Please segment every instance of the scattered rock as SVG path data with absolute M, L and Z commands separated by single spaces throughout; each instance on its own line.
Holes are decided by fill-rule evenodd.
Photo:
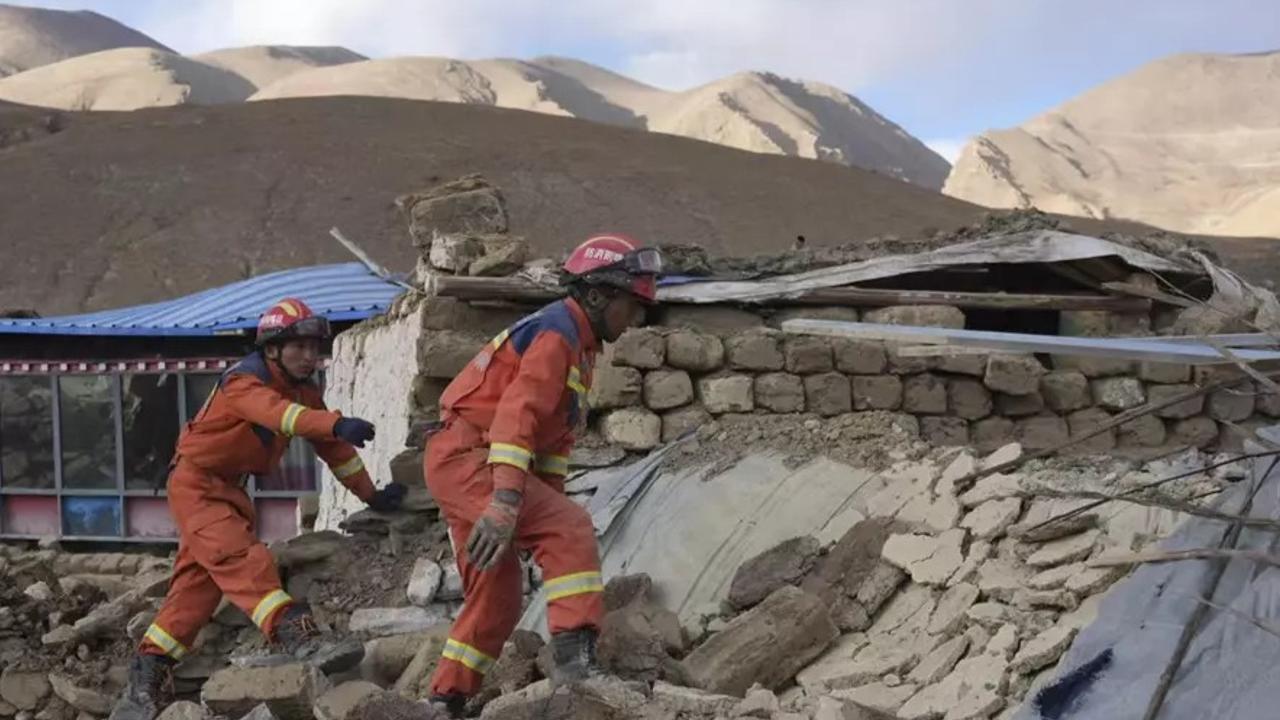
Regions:
M 373 683 L 360 680 L 353 680 L 334 687 L 319 697 L 314 707 L 315 720 L 347 720 L 355 707 L 368 698 L 381 694 L 383 690 Z
M 742 696 L 753 683 L 775 690 L 794 678 L 795 674 L 823 652 L 839 634 L 820 598 L 790 586 L 777 590 L 759 605 L 734 619 L 724 630 L 713 636 L 685 659 L 684 665 L 698 686 L 711 692 Z
M 177 701 L 168 706 L 158 717 L 158 720 L 209 720 L 210 716 L 208 712 L 200 705 L 189 701 Z
M 702 716 L 713 716 L 717 715 L 728 716 L 739 703 L 739 699 L 733 696 L 708 693 L 700 690 L 674 685 L 660 681 L 652 687 L 652 702 L 673 716 L 683 715 Z
M 742 564 L 734 575 L 728 594 L 728 601 L 736 610 L 743 610 L 754 606 L 778 589 L 787 585 L 797 585 L 813 567 L 821 549 L 817 540 L 809 535 L 786 541 Z
M 96 715 L 103 716 L 112 712 L 113 699 L 105 694 L 61 674 L 53 673 L 49 677 L 49 681 L 55 694 L 73 708 Z
M 15 666 L 8 666 L 0 676 L 0 698 L 14 706 L 19 710 L 36 710 L 40 705 L 41 701 L 50 694 L 51 688 L 47 675 L 40 672 L 27 672 L 19 671 Z
M 420 607 L 427 607 L 433 602 L 443 580 L 444 572 L 439 564 L 428 558 L 419 558 L 415 563 L 411 572 L 406 594 L 409 602 Z
M 327 679 L 314 667 L 299 663 L 277 666 L 245 668 L 229 667 L 215 673 L 204 685 L 201 694 L 204 705 L 217 714 L 237 717 L 248 712 L 263 703 L 281 720 L 311 720 L 316 699 L 329 688 Z

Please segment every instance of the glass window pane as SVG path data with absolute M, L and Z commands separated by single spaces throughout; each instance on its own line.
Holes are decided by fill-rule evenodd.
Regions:
M 11 488 L 51 489 L 55 487 L 53 444 L 53 395 L 49 377 L 0 377 L 0 486 Z
M 216 374 L 193 374 L 183 376 L 186 384 L 186 420 L 190 421 L 197 415 L 217 386 L 220 375 Z
M 59 396 L 61 418 L 62 466 L 63 487 L 78 489 L 114 489 L 116 485 L 116 455 L 113 399 L 112 394 L 114 383 L 112 377 L 100 375 L 66 376 L 59 378 Z
M 150 489 L 163 486 L 169 462 L 173 455 L 179 431 L 178 410 L 178 376 L 170 374 L 140 374 L 122 376 L 122 417 L 124 441 L 125 484 L 128 489 Z
M 269 476 L 257 478 L 256 486 L 258 490 L 269 491 L 286 491 L 309 492 L 315 491 L 319 460 L 309 442 L 300 438 L 293 438 L 278 467 Z

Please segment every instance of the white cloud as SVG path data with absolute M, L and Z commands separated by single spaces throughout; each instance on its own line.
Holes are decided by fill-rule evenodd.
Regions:
M 950 163 L 954 165 L 960 153 L 969 140 L 968 136 L 959 138 L 938 138 L 923 140 L 924 144 L 947 160 Z

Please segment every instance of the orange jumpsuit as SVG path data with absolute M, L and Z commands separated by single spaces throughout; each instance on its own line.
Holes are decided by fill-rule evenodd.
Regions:
M 179 661 L 190 649 L 200 629 L 209 621 L 224 594 L 269 637 L 278 612 L 294 601 L 283 589 L 272 556 L 254 534 L 254 506 L 243 485 L 249 474 L 264 475 L 277 466 L 292 436 L 307 438 L 340 481 L 362 500 L 368 500 L 376 491 L 354 447 L 334 437 L 333 428 L 341 414 L 326 410 L 318 387 L 311 383 L 294 384 L 260 354 L 253 353 L 228 370 L 195 419 L 187 425 L 179 439 L 167 484 L 168 503 L 179 531 L 179 549 L 165 602 L 142 640 L 140 653 L 167 655 Z
M 586 315 L 573 299 L 555 302 L 500 333 L 453 380 L 441 398 L 443 429 L 430 437 L 424 461 L 427 485 L 448 522 L 464 586 L 465 606 L 451 629 L 431 687 L 432 695 L 474 695 L 518 622 L 522 609 L 522 570 L 516 550 L 530 551 L 543 572 L 548 601 L 548 622 L 551 633 L 587 627 L 598 628 L 603 612 L 603 588 L 595 534 L 589 514 L 564 494 L 564 480 L 577 426 L 585 420 L 587 391 L 598 346 Z M 468 563 L 464 548 L 473 526 L 486 508 L 494 490 L 494 467 L 501 464 L 524 470 L 523 497 L 513 544 L 495 567 L 481 573 Z

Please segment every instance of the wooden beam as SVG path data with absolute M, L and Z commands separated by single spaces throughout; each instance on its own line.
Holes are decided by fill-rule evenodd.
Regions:
M 777 304 L 838 305 L 877 307 L 896 305 L 943 305 L 971 309 L 1014 310 L 1092 310 L 1134 313 L 1150 312 L 1151 302 L 1144 298 L 1119 297 L 1104 295 L 1044 294 L 982 292 L 961 292 L 843 287 L 834 287 L 811 291 L 797 298 L 774 300 Z
M 927 327 L 883 325 L 824 320 L 795 319 L 784 322 L 782 328 L 784 332 L 860 339 L 889 341 L 917 345 L 937 345 L 979 348 L 1027 353 L 1044 353 L 1060 355 L 1118 358 L 1198 365 L 1207 364 L 1221 364 L 1229 362 L 1219 350 L 1204 344 L 1167 343 L 1155 338 L 1139 340 L 1040 335 Z M 1241 361 L 1250 362 L 1280 360 L 1280 352 L 1261 350 L 1239 350 L 1234 353 Z
M 969 309 L 1022 310 L 1104 310 L 1118 312 L 1148 312 L 1152 304 L 1147 299 L 1093 295 L 1051 295 L 903 290 L 845 287 L 817 289 L 795 298 L 774 298 L 761 302 L 767 305 L 828 305 L 866 307 L 880 307 L 896 305 L 946 305 Z M 433 277 L 432 288 L 437 295 L 471 301 L 500 299 L 527 302 L 548 302 L 564 295 L 560 288 L 546 288 L 516 277 L 485 278 L 438 275 Z
M 1197 301 L 1141 286 L 1133 283 L 1123 282 L 1106 282 L 1101 285 L 1103 289 L 1124 295 L 1149 299 L 1173 306 L 1187 308 L 1193 307 L 1203 304 Z

